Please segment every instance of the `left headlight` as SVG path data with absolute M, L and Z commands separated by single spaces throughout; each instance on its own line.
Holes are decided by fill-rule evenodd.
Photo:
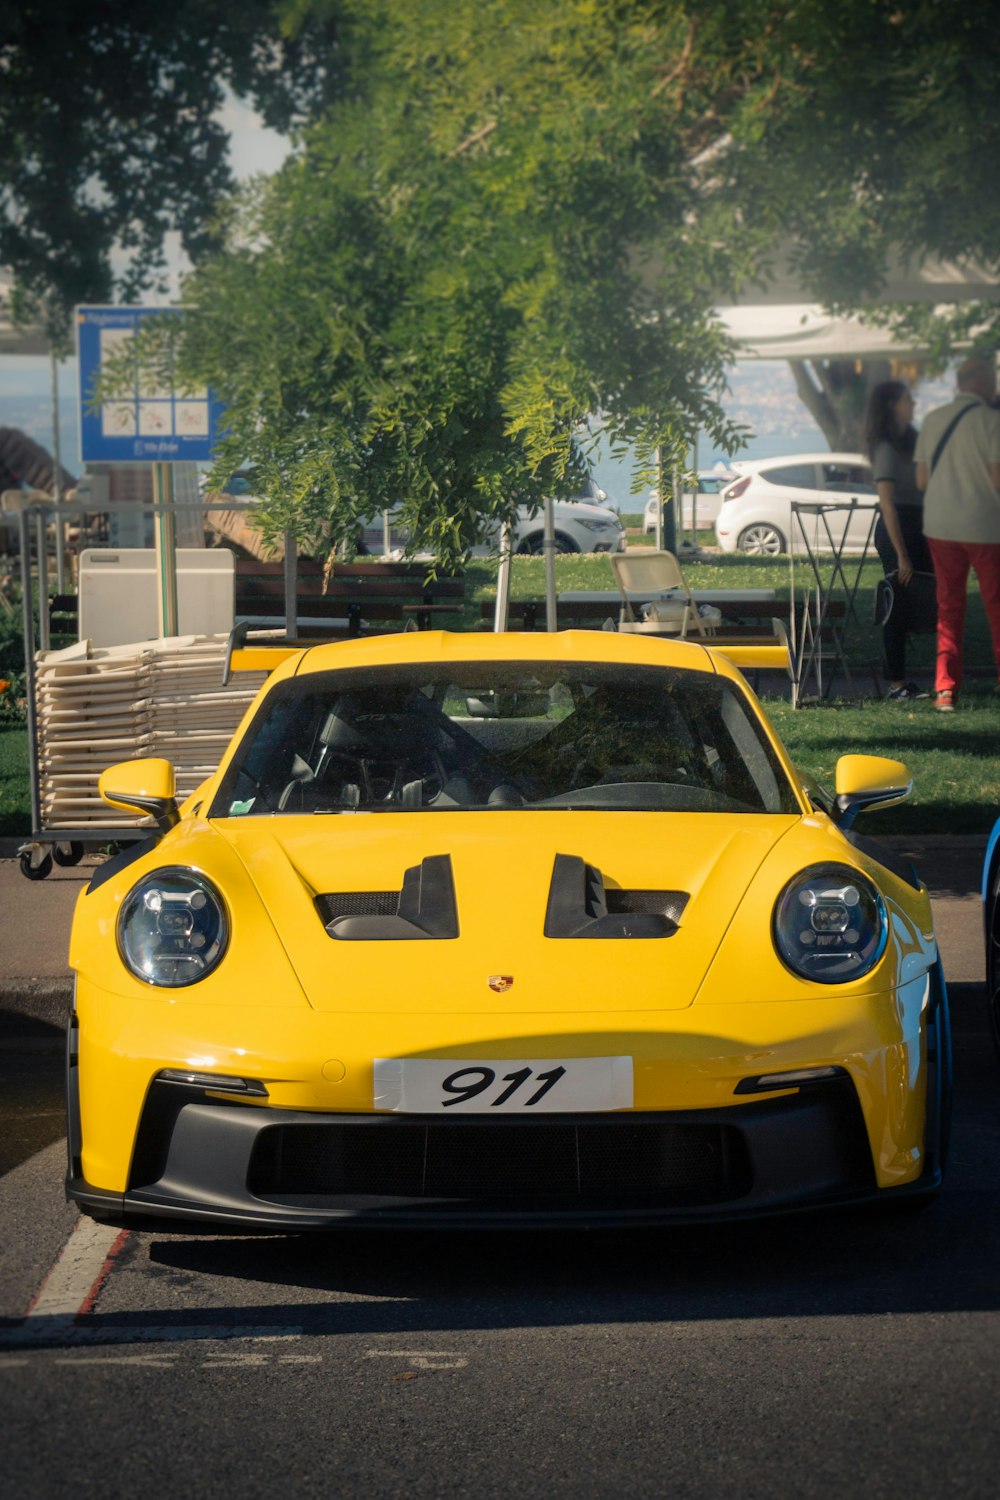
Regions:
M 146 877 L 134 887 L 123 904 L 118 921 L 118 947 L 124 963 L 135 977 L 152 985 L 171 988 L 192 985 L 207 976 L 222 959 L 229 940 L 229 922 L 223 900 L 212 884 L 201 874 L 186 868 L 164 868 Z
M 846 983 L 865 975 L 880 960 L 887 942 L 888 924 L 884 901 L 874 884 L 859 871 L 845 865 L 825 864 L 806 869 L 786 885 L 775 906 L 773 926 L 775 947 L 784 963 L 797 975 L 817 983 Z

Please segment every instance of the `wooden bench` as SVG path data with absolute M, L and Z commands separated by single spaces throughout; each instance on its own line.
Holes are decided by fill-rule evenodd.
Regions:
M 324 563 L 300 558 L 297 564 L 297 618 L 310 620 L 309 635 L 331 638 L 390 631 L 411 620 L 421 628 L 429 628 L 437 614 L 461 614 L 464 607 L 465 584 L 463 575 L 443 575 L 429 579 L 426 563 L 366 562 L 336 564 L 327 589 L 323 590 Z M 235 617 L 266 624 L 283 624 L 285 615 L 284 563 L 239 559 L 235 568 Z M 78 639 L 78 596 L 54 595 L 49 602 L 49 636 L 62 642 Z
M 50 638 L 68 639 L 75 642 L 79 636 L 79 619 L 78 596 L 74 594 L 60 595 L 56 594 L 49 599 L 49 626 Z
M 609 617 L 617 621 L 618 609 L 588 601 L 575 604 L 560 604 L 557 609 L 557 619 L 560 629 L 582 626 L 600 628 Z M 546 603 L 544 599 L 511 600 L 508 605 L 508 630 L 520 629 L 528 631 L 546 629 Z M 481 618 L 492 623 L 495 618 L 496 605 L 495 600 L 484 600 L 480 608 Z
M 461 573 L 428 577 L 428 564 L 417 562 L 359 562 L 335 564 L 325 590 L 323 585 L 324 563 L 300 558 L 297 564 L 296 617 L 301 622 L 307 622 L 310 636 L 345 637 L 388 632 L 411 620 L 420 628 L 429 628 L 438 614 L 461 614 L 464 607 L 465 583 Z M 235 618 L 260 623 L 285 621 L 285 563 L 238 559 L 236 565 Z
M 712 602 L 721 611 L 727 634 L 731 626 L 765 627 L 773 617 L 786 622 L 792 617 L 788 597 L 765 600 L 747 600 L 721 601 L 716 597 Z M 569 601 L 560 600 L 557 607 L 557 619 L 560 628 L 601 628 L 610 617 L 617 625 L 620 611 L 618 602 L 589 600 Z M 544 599 L 511 600 L 508 609 L 508 629 L 544 630 L 546 622 L 546 603 Z M 827 620 L 838 625 L 844 621 L 847 607 L 842 600 L 831 600 L 827 607 Z M 480 607 L 481 618 L 492 622 L 495 616 L 495 600 L 485 600 Z
M 791 620 L 791 606 L 788 598 L 758 600 L 735 597 L 731 600 L 720 599 L 718 593 L 713 593 L 712 603 L 723 613 L 722 627 L 706 638 L 687 637 L 708 646 L 723 650 L 728 646 L 744 649 L 774 645 L 777 631 L 783 644 L 787 643 Z M 618 600 L 560 600 L 556 608 L 559 629 L 578 628 L 602 629 L 610 619 L 617 629 L 619 614 Z M 842 628 L 847 612 L 846 602 L 832 599 L 827 604 L 825 621 L 816 648 L 803 652 L 813 662 L 829 662 L 834 630 Z M 508 630 L 545 630 L 546 605 L 543 599 L 509 601 Z M 481 617 L 492 622 L 495 615 L 495 601 L 484 601 L 481 606 Z M 796 623 L 801 642 L 804 625 L 804 606 L 798 605 Z M 748 668 L 748 675 L 755 686 L 759 685 L 759 667 Z M 780 668 L 794 677 L 795 663 L 790 659 L 787 667 Z M 875 687 L 876 695 L 880 692 L 876 678 Z

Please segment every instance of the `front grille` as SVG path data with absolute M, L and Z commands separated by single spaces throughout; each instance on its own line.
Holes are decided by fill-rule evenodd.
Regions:
M 751 1187 L 751 1171 L 741 1133 L 731 1126 L 625 1119 L 512 1123 L 455 1121 L 429 1123 L 378 1117 L 363 1123 L 322 1122 L 268 1127 L 261 1132 L 253 1151 L 246 1186 L 256 1198 L 357 1196 L 489 1200 L 561 1199 L 611 1204 L 639 1199 L 680 1205 L 719 1202 L 743 1196 Z

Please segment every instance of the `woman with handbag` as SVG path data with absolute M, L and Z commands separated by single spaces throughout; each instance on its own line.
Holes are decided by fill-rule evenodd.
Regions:
M 905 659 L 907 630 L 934 628 L 933 603 L 927 602 L 928 620 L 914 618 L 917 598 L 932 600 L 930 593 L 913 587 L 915 574 L 933 575 L 933 567 L 929 548 L 923 533 L 923 495 L 916 482 L 915 450 L 917 434 L 912 424 L 914 401 L 905 382 L 893 380 L 875 385 L 870 394 L 864 422 L 865 443 L 872 462 L 880 512 L 873 537 L 885 575 L 893 587 L 893 601 L 883 625 L 883 646 L 889 701 L 905 702 L 930 696 L 906 678 Z

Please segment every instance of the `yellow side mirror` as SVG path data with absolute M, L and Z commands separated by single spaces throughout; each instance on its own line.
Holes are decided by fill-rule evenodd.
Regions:
M 906 764 L 888 758 L 854 754 L 841 757 L 837 762 L 835 776 L 837 822 L 844 828 L 850 827 L 859 813 L 866 810 L 898 804 L 906 799 L 912 791 L 912 780 Z
M 145 758 L 119 763 L 105 770 L 100 776 L 98 785 L 101 798 L 112 806 L 154 817 L 162 832 L 166 832 L 178 822 L 179 816 L 175 795 L 175 771 L 170 761 L 158 758 Z

